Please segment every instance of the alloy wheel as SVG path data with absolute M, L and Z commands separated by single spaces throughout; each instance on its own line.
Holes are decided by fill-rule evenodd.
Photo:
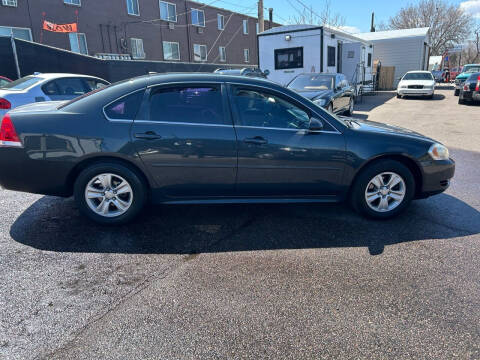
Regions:
M 393 172 L 382 172 L 371 179 L 368 184 L 365 191 L 365 198 L 366 202 L 371 209 L 377 212 L 388 212 L 399 206 L 404 200 L 406 193 L 406 185 L 404 179 L 399 175 Z
M 110 173 L 103 173 L 96 176 L 89 181 L 85 189 L 85 200 L 91 210 L 95 213 L 103 217 L 108 217 L 110 218 L 119 216 L 128 211 L 132 204 L 133 200 L 133 191 L 131 186 L 125 179 L 118 175 Z

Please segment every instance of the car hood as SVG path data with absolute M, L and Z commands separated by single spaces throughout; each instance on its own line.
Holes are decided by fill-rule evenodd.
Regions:
M 462 73 L 460 74 L 459 74 L 455 77 L 458 79 L 463 79 L 461 80 L 469 78 L 472 73 Z
M 307 98 L 311 100 L 315 100 L 321 98 L 323 98 L 331 96 L 332 92 L 331 90 L 322 90 L 320 91 L 297 91 L 298 93 Z
M 46 102 L 38 102 L 24 105 L 16 107 L 16 108 L 10 111 L 11 113 L 30 112 L 47 112 L 49 111 L 56 110 L 63 104 L 68 101 L 48 101 Z
M 361 120 L 353 118 L 347 117 L 340 117 L 341 119 L 352 120 L 352 129 L 356 131 L 368 132 L 373 133 L 379 133 L 397 135 L 420 139 L 432 142 L 437 142 L 432 139 L 417 132 L 407 129 L 400 127 L 387 124 L 381 123 L 365 120 Z

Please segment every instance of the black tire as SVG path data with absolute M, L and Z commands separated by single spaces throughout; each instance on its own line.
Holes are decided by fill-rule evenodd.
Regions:
M 455 89 L 454 94 L 454 96 L 459 96 L 460 89 L 459 91 L 459 89 Z
M 141 212 L 147 201 L 148 189 L 147 185 L 143 179 L 136 171 L 125 165 L 114 162 L 95 163 L 84 170 L 78 175 L 74 185 L 74 194 L 75 200 L 79 209 L 85 216 L 98 223 L 105 225 L 115 225 L 127 223 L 131 221 Z M 128 182 L 132 190 L 133 198 L 130 207 L 121 215 L 114 217 L 105 217 L 96 213 L 89 207 L 85 198 L 85 189 L 89 182 L 96 176 L 105 173 L 109 173 L 120 176 Z
M 397 98 L 401 98 L 401 95 L 399 94 L 396 95 Z
M 393 217 L 405 210 L 411 202 L 415 194 L 415 180 L 413 174 L 406 165 L 394 160 L 379 160 L 369 165 L 360 172 L 353 183 L 350 195 L 350 202 L 355 211 L 366 217 L 377 219 L 385 219 Z M 379 212 L 372 209 L 368 204 L 365 198 L 365 192 L 371 180 L 376 176 L 385 172 L 392 172 L 398 174 L 403 180 L 405 184 L 405 195 L 401 203 L 392 210 L 384 212 Z
M 465 104 L 465 100 L 460 96 L 458 100 L 458 104 L 462 104 L 461 105 Z
M 350 97 L 348 110 L 344 112 L 345 117 L 346 116 L 350 116 L 348 117 L 352 116 L 353 112 L 354 97 Z M 353 106 L 350 106 L 351 105 Z

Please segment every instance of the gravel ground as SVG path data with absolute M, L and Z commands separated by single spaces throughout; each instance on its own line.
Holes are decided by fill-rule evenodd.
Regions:
M 341 205 L 288 205 L 184 206 L 154 207 L 132 225 L 110 229 L 94 225 L 80 216 L 71 199 L 60 199 L 0 190 L 0 359 L 258 359 L 262 358 L 281 359 L 480 359 L 480 106 L 460 106 L 449 88 L 438 89 L 434 100 L 397 99 L 389 92 L 366 98 L 357 106 L 355 116 L 407 127 L 435 138 L 447 145 L 457 163 L 457 173 L 450 189 L 444 194 L 414 203 L 406 213 L 391 221 L 379 222 L 365 220 Z

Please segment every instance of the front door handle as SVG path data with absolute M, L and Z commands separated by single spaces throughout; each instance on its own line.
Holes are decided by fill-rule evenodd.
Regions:
M 268 142 L 266 139 L 260 136 L 255 136 L 257 137 L 249 138 L 244 139 L 244 142 L 247 143 L 259 145 L 267 144 Z
M 152 140 L 161 139 L 162 137 L 154 132 L 155 131 L 148 131 L 144 133 L 136 133 L 134 136 L 139 139 Z

